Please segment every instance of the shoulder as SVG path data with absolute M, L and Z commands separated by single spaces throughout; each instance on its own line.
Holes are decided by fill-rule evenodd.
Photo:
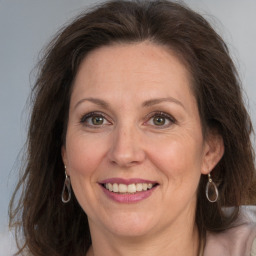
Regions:
M 251 251 L 251 256 L 256 256 L 256 237 L 253 242 L 252 248 Z
M 240 212 L 238 220 L 228 229 L 220 233 L 212 233 L 208 232 L 206 238 L 206 243 L 205 247 L 204 256 L 256 256 L 256 247 L 255 249 L 256 243 L 256 206 L 240 206 Z

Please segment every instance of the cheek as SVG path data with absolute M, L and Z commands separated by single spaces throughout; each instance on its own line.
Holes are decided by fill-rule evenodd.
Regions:
M 82 133 L 73 133 L 69 132 L 71 133 L 67 133 L 66 142 L 66 155 L 68 170 L 70 176 L 72 188 L 77 199 L 80 205 L 86 213 L 90 211 L 90 207 L 87 206 L 93 205 L 93 202 L 96 201 L 95 196 L 94 190 L 95 186 L 98 186 L 97 182 L 98 168 L 102 160 L 104 154 L 102 150 L 104 150 L 95 139 L 89 137 L 91 136 L 86 136 Z
M 67 161 L 71 178 L 73 178 L 76 176 L 87 176 L 94 172 L 99 164 L 102 158 L 103 154 L 103 150 L 104 150 L 102 146 L 97 145 L 97 140 L 90 140 L 90 137 L 86 137 L 85 135 L 73 135 L 67 136 L 66 146 Z
M 182 183 L 183 182 L 189 182 L 189 180 L 194 179 L 198 180 L 201 174 L 202 160 L 202 141 L 199 136 L 197 140 L 193 139 L 189 136 L 183 136 L 175 135 L 175 136 L 163 139 L 165 140 L 155 142 L 155 147 L 151 147 L 150 146 L 151 150 L 149 154 L 152 162 L 158 167 L 158 169 L 162 170 L 167 178 L 172 182 Z

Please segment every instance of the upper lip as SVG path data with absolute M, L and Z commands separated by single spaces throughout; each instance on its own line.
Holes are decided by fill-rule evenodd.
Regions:
M 107 178 L 109 179 L 105 179 L 99 182 L 101 184 L 111 183 L 112 184 L 116 183 L 119 184 L 124 184 L 128 185 L 130 184 L 145 183 L 156 184 L 157 182 L 155 181 L 143 179 L 137 178 L 126 179 L 120 178 Z

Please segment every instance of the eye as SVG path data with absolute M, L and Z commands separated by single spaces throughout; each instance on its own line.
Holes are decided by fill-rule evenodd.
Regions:
M 82 117 L 80 121 L 83 124 L 89 127 L 95 127 L 99 126 L 100 127 L 111 124 L 112 123 L 108 121 L 104 114 L 95 112 L 91 112 L 83 116 Z
M 148 121 L 146 122 L 147 124 L 152 126 L 156 126 L 160 128 L 165 128 L 170 126 L 175 123 L 175 119 L 170 115 L 166 113 L 162 112 L 156 112 L 151 114 L 150 115 Z
M 100 116 L 94 116 L 89 119 L 91 119 L 91 123 L 94 125 L 102 125 L 104 122 L 104 117 Z
M 153 120 L 154 125 L 159 126 L 165 125 L 166 121 L 166 118 L 161 116 L 154 116 L 152 122 Z

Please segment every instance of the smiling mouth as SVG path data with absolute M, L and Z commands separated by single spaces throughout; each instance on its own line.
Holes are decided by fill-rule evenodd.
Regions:
M 103 183 L 105 184 L 101 184 L 105 189 L 111 192 L 119 194 L 133 194 L 139 192 L 147 191 L 159 185 L 156 183 L 135 183 L 127 185 L 126 184 L 108 183 Z

